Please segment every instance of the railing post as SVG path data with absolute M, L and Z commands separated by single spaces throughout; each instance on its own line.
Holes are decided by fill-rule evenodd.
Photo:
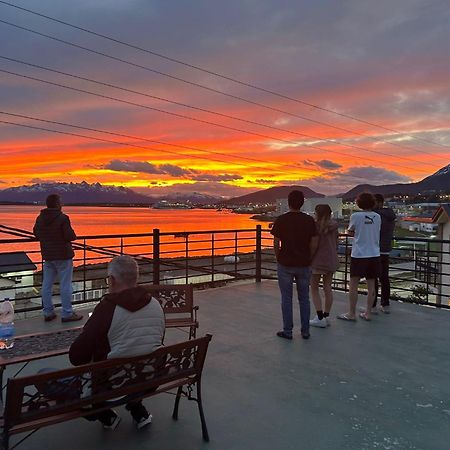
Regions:
M 83 302 L 86 302 L 86 239 L 83 239 Z
M 211 282 L 214 283 L 215 267 L 215 236 L 214 232 L 212 232 L 211 237 L 211 259 L 212 257 L 211 266 Z
M 431 270 L 430 249 L 430 242 L 428 239 L 427 244 L 427 259 L 426 266 L 427 264 L 426 275 L 426 302 L 428 305 L 429 301 L 429 294 L 430 284 L 432 283 L 431 276 L 432 270 Z
M 261 275 L 262 253 L 262 229 L 261 225 L 257 225 L 256 228 L 256 240 L 255 261 L 256 266 L 255 269 L 255 279 L 256 283 L 261 283 Z
M 153 284 L 156 285 L 160 284 L 160 230 L 158 229 L 153 229 Z
M 237 277 L 238 272 L 237 269 L 237 264 L 238 264 L 237 260 L 238 256 L 238 231 L 235 231 L 235 236 L 234 255 L 234 275 L 236 279 Z
M 185 284 L 189 284 L 189 240 L 188 242 L 189 237 L 189 233 L 186 233 L 185 238 Z

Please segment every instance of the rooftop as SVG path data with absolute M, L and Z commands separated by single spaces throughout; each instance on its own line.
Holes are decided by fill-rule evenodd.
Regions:
M 115 432 L 104 432 L 97 423 L 90 423 L 81 419 L 42 429 L 18 448 L 26 450 L 133 449 L 206 449 L 210 450 L 255 449 L 445 449 L 450 441 L 450 383 L 448 377 L 450 370 L 448 322 L 450 311 L 394 302 L 392 315 L 376 316 L 372 322 L 345 323 L 334 319 L 335 315 L 346 310 L 347 295 L 336 292 L 332 326 L 326 329 L 313 329 L 310 341 L 301 340 L 298 329 L 292 342 L 274 336 L 280 328 L 279 292 L 276 282 L 267 281 L 260 284 L 252 283 L 233 284 L 225 287 L 194 292 L 195 300 L 199 307 L 200 335 L 210 332 L 213 336 L 206 361 L 203 382 L 204 406 L 211 442 L 203 443 L 197 410 L 194 402 L 181 401 L 179 422 L 170 419 L 174 398 L 169 395 L 161 395 L 145 401 L 155 420 L 149 429 L 136 432 L 126 411 L 121 409 L 122 422 Z M 31 319 L 17 323 L 18 333 L 63 327 L 60 323 L 45 323 L 40 319 Z M 24 373 L 33 373 L 42 367 L 65 367 L 70 365 L 66 356 L 29 364 Z M 185 334 L 169 329 L 166 339 L 169 343 L 184 339 Z

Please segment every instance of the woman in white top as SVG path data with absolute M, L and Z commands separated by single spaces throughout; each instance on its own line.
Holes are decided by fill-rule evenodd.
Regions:
M 338 316 L 339 319 L 350 321 L 356 321 L 356 306 L 358 298 L 358 286 L 361 278 L 365 278 L 367 283 L 367 306 L 365 312 L 361 312 L 360 317 L 366 321 L 371 320 L 371 312 L 376 293 L 375 288 L 375 282 L 380 272 L 380 252 L 379 241 L 380 235 L 381 219 L 379 215 L 373 211 L 376 203 L 374 196 L 370 193 L 361 193 L 357 198 L 356 202 L 358 206 L 362 211 L 356 212 L 351 215 L 348 229 L 348 233 L 353 236 L 350 270 L 349 301 L 349 312 Z

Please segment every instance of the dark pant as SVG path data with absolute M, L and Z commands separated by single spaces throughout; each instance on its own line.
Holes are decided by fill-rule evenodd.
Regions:
M 82 393 L 81 383 L 79 377 L 68 377 L 52 381 L 36 387 L 39 391 L 48 398 L 54 400 L 58 403 L 63 403 L 79 399 Z M 146 409 L 141 400 L 136 401 L 131 401 L 126 404 L 126 408 L 135 420 L 139 422 L 143 418 L 147 418 L 149 414 Z M 111 408 L 97 413 L 88 414 L 88 409 L 86 415 L 82 416 L 89 421 L 94 421 L 98 420 L 105 425 L 109 425 L 115 416 L 115 414 Z M 55 371 L 55 368 L 43 368 L 38 371 L 38 373 L 46 373 Z M 104 403 L 92 405 L 94 406 L 105 406 L 109 403 L 104 401 Z
M 127 403 L 125 408 L 129 411 L 134 420 L 138 422 L 143 418 L 147 418 L 149 414 L 148 413 L 145 407 L 141 401 Z M 103 425 L 110 425 L 112 420 L 116 415 L 112 409 L 109 409 L 93 414 L 82 416 L 89 421 L 100 421 Z M 98 404 L 94 406 L 100 406 Z M 108 403 L 104 403 L 105 405 Z
M 379 278 L 376 279 L 376 294 L 373 306 L 375 307 L 377 303 L 377 300 L 379 288 L 379 284 L 381 284 L 381 297 L 380 302 L 381 306 L 389 306 L 390 291 L 389 268 L 389 255 L 381 254 L 380 257 L 381 269 Z

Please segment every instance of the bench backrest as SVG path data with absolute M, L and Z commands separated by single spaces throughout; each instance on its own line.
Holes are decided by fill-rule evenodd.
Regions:
M 186 285 L 143 285 L 153 297 L 159 301 L 163 309 L 165 314 L 188 313 L 192 313 L 193 309 L 193 287 L 190 283 Z
M 127 400 L 143 398 L 185 384 L 194 383 L 200 380 L 206 354 L 211 334 L 204 337 L 161 348 L 147 355 L 109 360 L 68 369 L 12 379 L 8 379 L 4 417 L 4 427 L 9 430 L 16 426 L 20 429 L 23 424 L 37 424 L 36 428 L 60 421 L 63 416 L 71 413 L 74 418 L 88 414 L 79 408 L 97 405 L 92 411 L 101 410 L 100 402 L 111 401 L 107 407 L 125 403 Z

